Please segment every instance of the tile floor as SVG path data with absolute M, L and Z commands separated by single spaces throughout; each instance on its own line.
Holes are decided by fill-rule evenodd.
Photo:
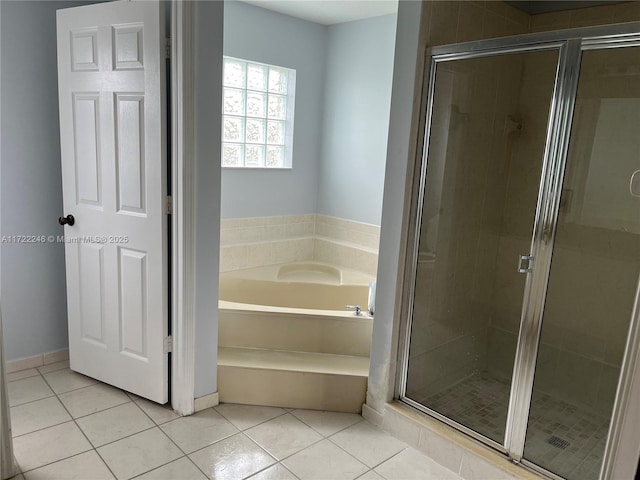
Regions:
M 364 480 L 459 479 L 459 476 L 354 414 L 223 404 L 188 417 L 180 417 L 168 409 L 70 371 L 66 361 L 8 375 L 15 455 L 22 473 L 15 478 L 21 480 L 91 480 L 114 479 L 175 480 L 239 480 L 247 478 L 254 480 L 320 480 L 359 479 Z
M 524 455 L 528 459 L 550 471 L 568 479 L 583 480 L 597 480 L 604 454 L 610 419 L 601 414 L 569 403 L 563 400 L 534 389 Z M 420 402 L 448 417 L 475 430 L 500 443 L 504 440 L 510 385 L 484 372 L 480 372 L 443 391 Z

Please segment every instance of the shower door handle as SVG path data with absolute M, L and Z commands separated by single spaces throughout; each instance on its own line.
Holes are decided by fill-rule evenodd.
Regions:
M 519 257 L 518 268 L 518 272 L 521 273 L 531 273 L 533 268 L 533 261 L 534 257 L 531 255 L 520 255 Z

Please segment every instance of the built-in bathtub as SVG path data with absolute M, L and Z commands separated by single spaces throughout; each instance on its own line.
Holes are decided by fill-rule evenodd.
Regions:
M 288 407 L 359 411 L 363 402 L 366 390 L 373 319 L 366 315 L 370 275 L 317 262 L 298 262 L 288 264 L 267 266 L 222 273 L 220 277 L 219 308 L 219 401 Z M 360 305 L 364 314 L 357 316 L 345 305 Z
M 220 287 L 219 298 L 227 308 L 237 308 L 229 303 L 268 307 L 316 310 L 330 310 L 344 312 L 346 305 L 360 305 L 366 310 L 368 295 L 368 283 L 373 280 L 369 275 L 351 270 L 344 269 L 318 262 L 297 262 L 288 264 L 267 266 L 222 273 L 220 277 Z

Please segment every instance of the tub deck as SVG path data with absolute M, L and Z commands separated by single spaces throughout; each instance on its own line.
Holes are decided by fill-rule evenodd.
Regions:
M 240 304 L 327 311 L 331 310 L 338 311 L 344 310 L 346 305 L 360 305 L 366 310 L 368 298 L 368 287 L 373 278 L 369 275 L 316 262 L 301 262 L 289 264 L 276 265 L 222 273 L 220 279 L 219 300 Z

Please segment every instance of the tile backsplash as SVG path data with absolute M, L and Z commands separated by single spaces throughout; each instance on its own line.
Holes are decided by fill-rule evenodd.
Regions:
M 223 219 L 221 223 L 221 247 L 233 246 L 241 244 L 270 242 L 280 240 L 296 238 L 313 237 L 315 229 L 315 214 L 307 215 L 277 216 L 231 219 Z
M 298 261 L 319 261 L 363 272 L 372 275 L 376 275 L 380 226 L 372 225 L 324 215 L 307 214 L 303 215 L 277 216 L 233 219 L 222 219 L 221 226 L 220 272 Z

